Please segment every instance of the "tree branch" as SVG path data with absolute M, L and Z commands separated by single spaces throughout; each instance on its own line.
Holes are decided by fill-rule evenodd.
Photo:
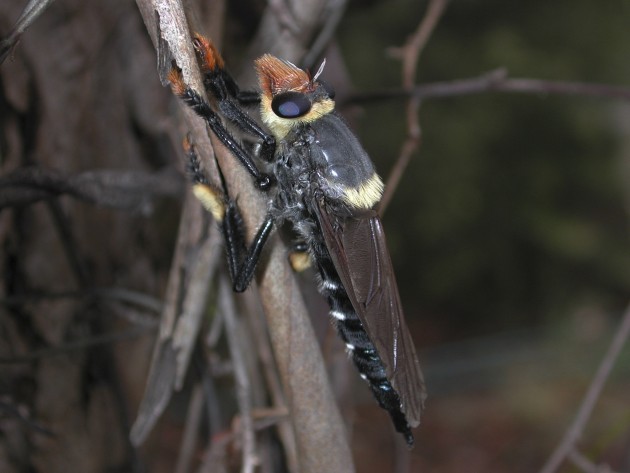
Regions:
M 408 40 L 404 47 L 397 51 L 403 58 L 402 71 L 402 84 L 404 90 L 413 90 L 419 57 L 430 38 L 446 7 L 448 0 L 431 0 L 424 16 L 415 32 Z M 398 158 L 391 171 L 386 183 L 384 194 L 379 204 L 379 213 L 383 215 L 413 154 L 419 146 L 421 137 L 421 129 L 418 116 L 420 104 L 420 98 L 411 93 L 407 106 L 407 136 L 403 144 Z
M 185 191 L 184 182 L 180 175 L 172 170 L 161 171 L 156 173 L 108 170 L 90 171 L 74 175 L 67 175 L 59 171 L 36 166 L 18 169 L 0 178 L 0 209 L 12 206 L 25 205 L 63 195 L 69 195 L 83 201 L 102 206 L 135 212 L 148 213 L 152 207 L 152 199 L 156 196 L 179 196 Z
M 538 79 L 520 78 L 509 78 L 506 69 L 500 68 L 488 72 L 476 77 L 417 85 L 410 90 L 401 88 L 360 93 L 350 96 L 341 106 L 361 103 L 361 104 L 408 97 L 413 96 L 423 100 L 447 98 L 491 92 L 516 93 L 544 95 L 562 95 L 579 96 L 620 100 L 630 100 L 630 87 L 616 86 L 604 84 L 564 81 L 551 81 Z

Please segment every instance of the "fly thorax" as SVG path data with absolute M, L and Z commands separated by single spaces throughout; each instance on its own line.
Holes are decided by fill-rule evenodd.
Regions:
M 309 152 L 308 147 L 300 141 L 289 143 L 283 141 L 280 145 L 276 157 L 275 167 L 274 171 L 280 187 L 285 186 L 285 191 L 302 193 L 308 185 L 311 169 L 307 156 Z
M 379 202 L 383 191 L 383 183 L 377 174 L 369 157 L 354 135 L 342 119 L 333 113 L 310 125 L 313 132 L 313 141 L 311 145 L 311 159 L 321 178 L 321 188 L 328 199 L 344 201 L 350 208 L 369 209 Z

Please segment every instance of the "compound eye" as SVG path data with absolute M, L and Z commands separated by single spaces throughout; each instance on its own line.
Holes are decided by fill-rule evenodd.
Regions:
M 306 96 L 307 95 L 297 92 L 285 92 L 273 98 L 271 106 L 275 114 L 283 118 L 297 118 L 307 114 L 310 110 L 312 105 L 310 101 Z

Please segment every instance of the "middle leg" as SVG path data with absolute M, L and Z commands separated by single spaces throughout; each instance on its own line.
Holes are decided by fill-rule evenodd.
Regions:
M 233 289 L 237 292 L 244 292 L 251 282 L 263 249 L 273 229 L 275 219 L 271 214 L 267 215 L 256 233 L 251 245 L 247 246 L 245 242 L 243 223 L 241 215 L 235 200 L 230 197 L 226 186 L 221 175 L 223 191 L 210 184 L 202 169 L 193 145 L 186 138 L 184 146 L 189 162 L 189 168 L 193 181 L 193 193 L 200 201 L 206 210 L 210 212 L 219 224 L 224 237 L 228 261 L 228 267 L 233 284 Z

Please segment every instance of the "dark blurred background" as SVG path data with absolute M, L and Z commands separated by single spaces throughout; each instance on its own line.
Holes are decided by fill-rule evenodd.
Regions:
M 441 442 L 460 442 L 463 450 L 442 459 L 456 471 L 496 471 L 506 459 L 512 471 L 533 471 L 545 455 L 540 445 L 554 446 L 578 404 L 630 295 L 630 247 L 628 239 L 628 213 L 630 201 L 630 107 L 626 101 L 585 97 L 488 92 L 469 96 L 427 100 L 420 109 L 421 146 L 406 171 L 384 219 L 406 312 L 424 356 L 429 394 L 427 418 L 441 425 L 446 414 L 462 430 L 445 432 L 442 440 L 429 425 L 420 431 L 421 441 L 429 442 L 428 453 Z M 629 5 L 619 0 L 596 5 L 587 1 L 533 2 L 452 2 L 421 56 L 418 71 L 419 83 L 475 77 L 505 67 L 510 77 L 627 85 L 630 76 L 628 15 Z M 339 30 L 340 44 L 354 85 L 361 91 L 378 90 L 400 84 L 400 65 L 387 54 L 388 48 L 401 45 L 417 26 L 421 6 L 417 2 L 399 0 L 390 2 L 353 2 Z M 591 430 L 595 455 L 611 454 L 627 472 L 630 467 L 630 413 L 627 402 L 630 356 L 626 349 Z M 404 102 L 364 102 L 357 124 L 362 140 L 385 177 L 397 157 L 406 132 Z
M 490 93 L 425 100 L 420 108 L 421 142 L 385 214 L 384 222 L 408 323 L 421 354 L 429 392 L 426 415 L 411 458 L 412 472 L 536 471 L 555 446 L 572 419 L 630 298 L 630 246 L 627 235 L 630 204 L 630 104 L 620 99 L 543 94 Z M 90 9 L 80 1 L 58 0 L 27 33 L 9 61 L 0 67 L 3 174 L 30 163 L 74 173 L 97 168 L 152 171 L 181 167 L 177 141 L 180 137 L 165 120 L 176 109 L 169 92 L 158 84 L 152 47 L 133 2 L 116 1 Z M 419 59 L 418 84 L 476 77 L 504 67 L 509 77 L 629 85 L 630 3 L 620 0 L 597 3 L 585 0 L 514 2 L 453 0 Z M 401 86 L 400 62 L 392 57 L 391 48 L 401 46 L 422 18 L 427 3 L 410 0 L 351 1 L 337 33 L 333 55 L 341 55 L 343 69 L 328 68 L 323 77 L 346 77 L 341 96 L 348 99 L 360 93 L 363 97 L 342 108 L 385 179 L 393 167 L 406 134 L 405 98 L 371 101 L 364 95 Z M 162 298 L 176 232 L 181 189 L 144 212 L 124 213 L 61 199 L 77 228 L 78 247 L 87 255 L 91 284 L 132 287 Z M 41 204 L 2 210 L 3 294 L 7 298 L 44 290 L 68 290 L 68 268 L 55 260 L 62 250 L 50 242 L 51 225 Z M 617 363 L 581 444 L 594 461 L 610 463 L 616 471 L 630 471 L 630 353 L 627 348 Z M 3 353 L 4 357 L 111 326 L 111 314 L 91 316 L 48 301 L 36 321 L 24 322 L 43 307 L 4 305 L 4 340 L 37 329 L 45 335 L 30 336 Z M 359 405 L 353 420 L 355 459 L 359 472 L 390 471 L 394 456 L 387 418 L 374 404 L 366 388 L 357 382 Z M 253 35 L 264 2 L 229 2 L 223 43 L 228 64 L 237 64 Z M 134 365 L 119 388 L 132 414 L 141 396 L 153 340 L 128 345 L 105 366 Z M 49 398 L 38 392 L 46 383 L 32 380 L 32 374 L 10 364 L 2 389 L 43 413 Z M 144 453 L 152 471 L 171 471 L 156 459 L 176 453 L 154 445 Z M 0 8 L 1 34 L 8 30 L 21 7 L 6 4 Z M 163 423 L 180 425 L 183 400 L 179 399 Z M 162 434 L 157 444 L 177 447 L 177 428 Z M 58 129 L 78 129 L 77 137 L 64 141 Z M 46 335 L 46 325 L 53 320 L 59 333 Z M 59 92 L 70 79 L 79 77 L 78 85 Z M 87 406 L 88 390 L 73 393 Z M 78 24 L 91 34 L 73 36 Z M 91 440 L 78 434 L 69 444 Z M 112 418 L 105 408 L 98 419 Z M 80 361 L 89 366 L 93 353 Z M 94 384 L 97 375 L 82 377 Z
M 419 114 L 423 132 L 421 147 L 405 175 L 385 218 L 391 250 L 398 268 L 401 288 L 409 312 L 432 320 L 450 336 L 482 334 L 504 329 L 539 327 L 566 320 L 586 306 L 610 314 L 619 313 L 626 303 L 630 285 L 627 205 L 628 201 L 628 105 L 622 101 L 547 95 L 491 93 L 426 101 Z M 628 30 L 622 26 L 629 6 L 613 1 L 594 9 L 590 2 L 530 2 L 520 5 L 490 2 L 452 2 L 421 57 L 418 72 L 420 83 L 474 77 L 503 66 L 511 77 L 592 82 L 625 85 L 630 69 L 627 59 Z M 400 64 L 386 55 L 387 47 L 402 44 L 418 23 L 417 2 L 395 1 L 351 8 L 338 33 L 353 83 L 361 91 L 400 84 Z M 358 132 L 385 177 L 397 156 L 406 130 L 402 102 L 363 106 Z

